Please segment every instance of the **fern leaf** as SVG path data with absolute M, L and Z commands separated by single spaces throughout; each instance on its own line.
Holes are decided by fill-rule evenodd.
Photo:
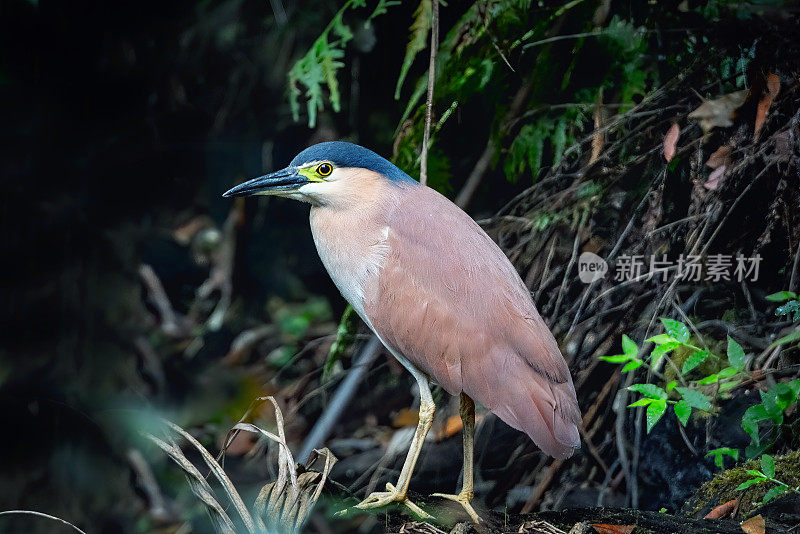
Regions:
M 410 68 L 417 55 L 427 47 L 427 38 L 431 28 L 432 16 L 432 1 L 439 1 L 437 0 L 421 0 L 414 14 L 414 21 L 410 28 L 410 36 L 405 55 L 396 87 L 395 94 L 395 99 L 399 100 L 400 96 L 400 91 Z

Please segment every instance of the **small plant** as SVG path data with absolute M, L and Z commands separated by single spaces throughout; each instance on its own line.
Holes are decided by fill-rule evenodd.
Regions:
M 760 458 L 761 470 L 748 470 L 747 472 L 752 478 L 744 482 L 737 487 L 735 491 L 742 491 L 754 485 L 768 483 L 776 484 L 772 488 L 767 491 L 762 500 L 762 504 L 765 504 L 772 500 L 785 494 L 791 492 L 800 494 L 800 487 L 794 488 L 776 478 L 776 472 L 774 460 L 770 455 L 764 454 Z
M 745 450 L 747 457 L 752 458 L 757 456 L 771 447 L 778 440 L 787 410 L 797 401 L 800 394 L 800 378 L 789 382 L 777 383 L 766 391 L 759 391 L 762 403 L 749 407 L 743 416 L 741 426 L 751 438 L 751 442 Z M 762 438 L 759 425 L 762 422 L 772 423 L 765 433 L 769 437 L 766 441 Z
M 734 461 L 738 461 L 739 457 L 739 450 L 726 447 L 723 447 L 710 450 L 705 456 L 714 458 L 715 465 L 720 468 L 724 468 L 724 457 L 728 456 L 734 459 Z
M 645 340 L 656 345 L 647 357 L 639 359 L 639 346 L 625 334 L 622 338 L 623 354 L 600 357 L 609 363 L 624 364 L 621 372 L 630 372 L 643 367 L 667 384 L 663 387 L 653 383 L 640 383 L 629 386 L 628 390 L 640 393 L 643 397 L 631 403 L 629 407 L 646 407 L 647 432 L 649 433 L 671 406 L 674 413 L 681 425 L 686 426 L 693 409 L 714 413 L 717 401 L 748 376 L 745 369 L 747 358 L 741 346 L 728 335 L 725 359 L 708 350 L 699 348 L 690 342 L 689 330 L 686 325 L 673 319 L 660 318 L 666 332 Z M 745 450 L 747 458 L 755 458 L 770 449 L 780 438 L 786 414 L 800 396 L 800 378 L 787 382 L 777 383 L 765 391 L 759 391 L 761 402 L 748 408 L 744 414 L 741 423 L 742 429 L 752 438 Z M 723 467 L 724 455 L 738 460 L 739 450 L 723 447 L 708 452 L 706 456 L 713 456 L 717 467 Z M 697 373 L 701 365 L 709 359 L 716 360 L 721 370 L 709 374 Z M 667 382 L 661 370 L 665 365 L 671 368 L 678 379 Z M 679 366 L 672 356 L 679 352 L 685 358 Z M 782 291 L 790 298 L 792 294 Z
M 774 302 L 785 302 L 775 310 L 775 316 L 785 316 L 795 322 L 800 321 L 800 298 L 796 293 L 789 291 L 782 291 L 765 296 L 766 300 Z M 785 344 L 792 343 L 800 341 L 800 327 L 793 332 L 782 337 L 771 344 L 770 348 Z
M 621 372 L 629 372 L 644 366 L 654 375 L 664 379 L 660 370 L 662 360 L 674 371 L 678 379 L 670 381 L 663 387 L 650 383 L 633 384 L 627 388 L 644 396 L 632 403 L 629 407 L 647 406 L 647 432 L 649 433 L 671 405 L 676 416 L 683 427 L 687 424 L 693 409 L 711 412 L 719 396 L 737 386 L 745 376 L 746 357 L 742 348 L 736 341 L 728 336 L 727 365 L 720 370 L 697 379 L 689 379 L 690 375 L 709 358 L 725 363 L 724 359 L 708 350 L 700 348 L 690 343 L 690 334 L 686 325 L 673 319 L 660 318 L 666 332 L 645 340 L 656 345 L 647 357 L 640 359 L 638 345 L 626 335 L 622 335 L 623 354 L 600 357 L 610 363 L 624 364 Z M 669 354 L 679 352 L 688 354 L 679 368 Z
M 796 293 L 789 291 L 782 291 L 765 296 L 766 300 L 773 302 L 786 302 L 775 310 L 775 316 L 786 316 L 794 321 L 800 321 L 800 299 Z

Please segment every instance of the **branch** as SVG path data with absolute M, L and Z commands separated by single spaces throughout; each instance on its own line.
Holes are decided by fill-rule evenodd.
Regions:
M 439 0 L 432 0 L 432 17 L 431 40 L 431 48 L 428 75 L 428 87 L 427 91 L 425 123 L 421 158 L 420 175 L 420 183 L 424 185 L 427 183 L 427 164 L 430 135 L 435 78 L 435 63 L 438 50 L 439 32 Z

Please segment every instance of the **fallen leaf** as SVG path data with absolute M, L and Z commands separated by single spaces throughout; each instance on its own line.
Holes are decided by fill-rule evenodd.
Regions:
M 663 143 L 664 156 L 666 161 L 670 162 L 673 158 L 676 152 L 676 146 L 681 132 L 677 123 L 673 123 L 665 136 Z
M 780 90 L 780 80 L 778 76 L 774 74 L 769 74 L 766 79 L 766 90 L 759 102 L 757 107 L 754 130 L 754 136 L 758 135 L 766 118 L 768 111 Z
M 747 534 L 765 534 L 766 527 L 764 518 L 760 514 L 755 516 L 754 516 L 741 523 L 741 527 L 743 531 Z
M 705 164 L 712 169 L 716 169 L 723 165 L 726 165 L 730 163 L 730 159 L 731 147 L 727 145 L 723 145 L 718 148 L 715 152 L 711 154 Z
M 726 502 L 712 509 L 703 519 L 718 519 L 726 517 L 732 515 L 739 503 L 738 499 L 734 499 Z
M 727 167 L 726 165 L 722 165 L 710 173 L 709 177 L 707 181 L 702 184 L 708 190 L 716 190 L 719 186 L 724 177 Z
M 621 525 L 599 524 L 592 524 L 592 527 L 600 534 L 630 534 L 636 526 L 633 525 Z
M 448 437 L 453 435 L 457 433 L 462 429 L 463 425 L 462 418 L 458 415 L 454 415 L 449 417 L 446 421 L 444 429 L 444 437 Z
M 399 428 L 411 426 L 417 426 L 419 419 L 419 415 L 417 411 L 405 408 L 397 412 L 392 421 L 392 425 L 396 428 Z
M 688 115 L 689 118 L 698 119 L 704 132 L 708 132 L 715 127 L 726 127 L 731 126 L 736 115 L 736 111 L 745 101 L 748 94 L 748 90 L 741 90 L 721 96 L 712 100 L 706 100 Z

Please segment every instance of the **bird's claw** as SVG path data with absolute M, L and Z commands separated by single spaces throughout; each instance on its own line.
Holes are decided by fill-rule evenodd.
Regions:
M 400 492 L 392 483 L 386 483 L 387 492 L 374 492 L 367 496 L 363 501 L 356 505 L 356 508 L 364 510 L 383 507 L 393 502 L 397 502 L 402 504 L 411 510 L 414 514 L 423 519 L 433 519 L 433 517 L 407 498 L 404 492 Z
M 472 492 L 462 492 L 458 494 L 452 494 L 434 493 L 430 495 L 433 497 L 439 497 L 459 503 L 470 517 L 474 523 L 480 523 L 481 519 L 480 518 L 472 506 L 470 502 L 473 497 Z

